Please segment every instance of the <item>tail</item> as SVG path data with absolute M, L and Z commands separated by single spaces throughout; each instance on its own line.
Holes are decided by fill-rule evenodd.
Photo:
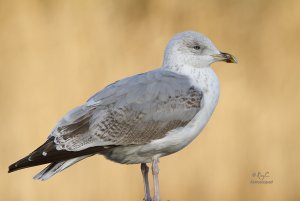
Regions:
M 75 158 L 60 162 L 56 162 L 52 163 L 49 165 L 44 169 L 32 178 L 37 180 L 41 180 L 43 181 L 48 179 L 58 173 L 62 171 L 76 163 L 88 157 L 93 156 L 91 155 L 86 155 L 88 156 L 83 156 Z
M 8 173 L 23 169 L 44 164 L 50 163 L 50 165 L 37 175 L 36 174 L 35 179 L 40 179 L 44 180 L 50 177 L 77 162 L 92 155 L 100 153 L 105 151 L 115 146 L 109 146 L 101 147 L 103 146 L 92 147 L 79 151 L 75 151 L 57 150 L 54 141 L 54 137 L 50 138 L 42 145 L 30 154 L 22 159 L 16 162 L 9 166 Z

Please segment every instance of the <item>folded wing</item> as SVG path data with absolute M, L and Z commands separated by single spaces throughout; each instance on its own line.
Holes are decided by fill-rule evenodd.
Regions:
M 86 104 L 77 109 L 73 114 L 82 113 L 70 123 L 66 124 L 68 117 L 55 130 L 51 136 L 55 136 L 55 141 L 57 148 L 70 151 L 77 151 L 96 146 L 107 146 L 111 145 L 124 146 L 134 144 L 144 144 L 156 139 L 163 138 L 169 131 L 179 127 L 185 126 L 197 113 L 201 108 L 203 104 L 203 94 L 201 90 L 197 89 L 192 85 L 187 77 L 168 71 L 157 70 L 127 78 L 110 85 L 89 99 Z

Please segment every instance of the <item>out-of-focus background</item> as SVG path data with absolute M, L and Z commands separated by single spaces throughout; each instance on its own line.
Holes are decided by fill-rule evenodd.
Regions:
M 219 0 L 201 1 L 193 0 L 151 1 L 129 0 L 125 1 L 93 0 L 80 1 L 76 0 L 54 1 L 50 0 L 0 1 L 0 136 L 0 201 L 51 201 L 55 200 L 74 201 L 88 200 L 93 201 L 103 200 L 107 201 L 142 200 L 143 194 L 143 186 L 139 165 L 121 165 L 108 161 L 101 156 L 90 158 L 57 175 L 46 182 L 35 181 L 30 178 L 44 167 L 37 167 L 13 173 L 7 174 L 8 165 L 23 157 L 42 143 L 61 116 L 72 108 L 85 102 L 87 98 L 110 83 L 121 78 L 153 69 L 161 65 L 164 48 L 168 41 L 175 33 L 190 30 L 200 31 L 209 36 L 219 49 L 233 54 L 240 60 L 238 65 L 220 63 L 212 64 L 221 82 L 221 94 L 219 103 L 207 127 L 195 141 L 179 153 L 161 159 L 160 168 L 160 180 L 162 200 L 240 201 L 242 200 L 271 201 L 300 200 L 300 168 L 299 129 L 300 111 L 299 107 L 300 73 L 299 61 L 300 45 L 300 0 L 277 1 L 265 0 L 251 0 L 245 1 L 231 0 L 225 1 Z M 271 181 L 273 184 L 252 184 L 251 181 Z M 262 178 L 257 175 L 266 175 L 270 177 Z

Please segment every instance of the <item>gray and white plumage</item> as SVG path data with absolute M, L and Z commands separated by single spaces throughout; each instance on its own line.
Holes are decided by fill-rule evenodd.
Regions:
M 154 158 L 158 158 L 171 154 L 180 150 L 190 143 L 202 130 L 211 116 L 218 101 L 219 93 L 219 81 L 212 69 L 210 68 L 210 64 L 216 61 L 236 62 L 231 55 L 220 52 L 206 36 L 196 32 L 184 32 L 176 35 L 169 43 L 165 51 L 164 61 L 162 67 L 155 70 L 123 79 L 108 86 L 94 95 L 84 104 L 67 113 L 58 123 L 49 136 L 46 143 L 24 158 L 9 167 L 10 172 L 20 169 L 41 164 L 50 163 L 50 165 L 33 178 L 45 180 L 75 163 L 94 154 L 102 154 L 107 158 L 116 162 L 129 164 L 148 163 Z
M 153 140 L 164 138 L 167 132 L 176 128 L 184 126 L 197 114 L 201 107 L 201 101 L 203 96 L 202 91 L 198 90 L 192 85 L 187 77 L 168 71 L 155 70 L 150 72 L 125 79 L 112 84 L 89 99 L 86 104 L 74 110 L 70 113 L 59 123 L 50 136 L 54 136 L 58 149 L 64 149 L 70 151 L 78 151 L 93 146 L 118 145 L 136 145 L 148 143 Z

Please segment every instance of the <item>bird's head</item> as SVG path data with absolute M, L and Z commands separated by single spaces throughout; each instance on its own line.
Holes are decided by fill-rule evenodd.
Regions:
M 208 37 L 200 33 L 191 31 L 186 32 L 178 33 L 171 39 L 166 48 L 165 53 L 163 66 L 176 65 L 188 65 L 194 67 L 208 67 L 212 63 L 219 61 L 224 61 L 228 63 L 237 63 L 237 59 L 233 55 L 219 51 Z

